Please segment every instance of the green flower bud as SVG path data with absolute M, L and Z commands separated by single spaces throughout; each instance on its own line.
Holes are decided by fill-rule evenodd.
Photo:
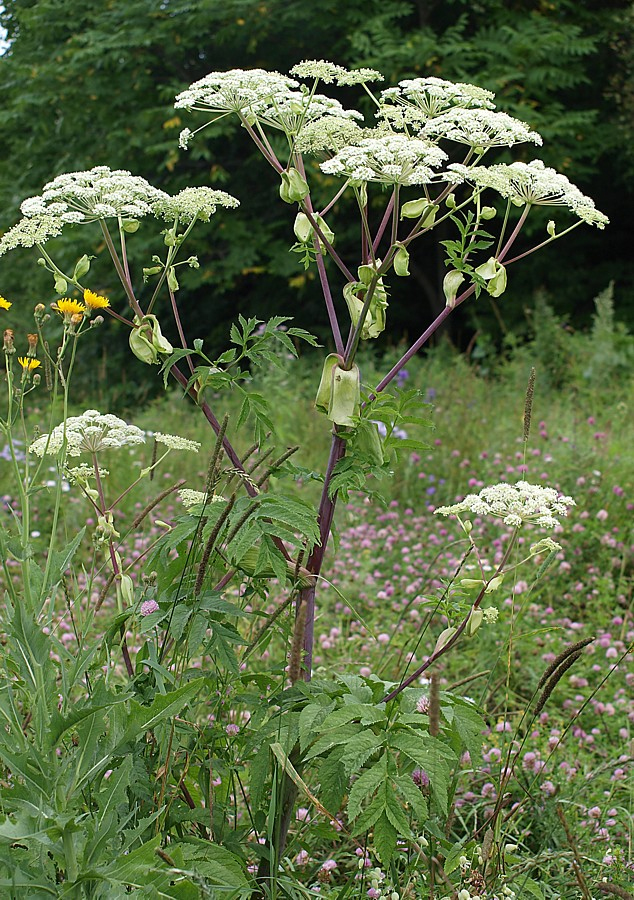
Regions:
M 309 193 L 309 186 L 305 179 L 297 169 L 292 167 L 287 170 L 280 173 L 281 175 L 280 196 L 283 201 L 289 203 L 301 202 Z
M 491 257 L 486 263 L 482 264 L 475 269 L 475 273 L 486 281 L 490 280 L 497 274 L 498 264 L 495 257 Z
M 129 338 L 129 344 L 130 348 L 136 357 L 146 364 L 156 364 L 158 361 L 158 354 L 145 332 L 141 327 L 136 327 L 131 330 Z
M 393 263 L 395 274 L 398 276 L 404 277 L 409 275 L 409 254 L 406 248 L 401 245 L 398 248 L 395 254 Z
M 132 605 L 134 602 L 134 585 L 132 579 L 129 575 L 124 574 L 121 575 L 120 584 L 121 596 L 126 605 Z
M 174 267 L 170 266 L 167 271 L 167 280 L 168 288 L 173 292 L 179 291 L 179 284 L 176 275 Z
M 150 276 L 158 274 L 162 272 L 163 268 L 162 266 L 154 266 L 152 267 L 143 267 L 143 273 L 144 279 Z
M 330 406 L 330 402 L 332 386 L 332 378 L 333 368 L 344 361 L 338 354 L 332 353 L 327 356 L 325 360 L 315 402 L 315 407 L 323 412 L 327 414 Z
M 315 218 L 317 224 L 324 237 L 331 245 L 334 244 L 335 238 L 334 232 L 330 229 L 326 222 L 321 216 L 317 215 Z M 325 247 L 322 247 L 322 254 L 326 253 Z
M 454 209 L 456 206 L 456 202 L 455 195 L 453 194 L 449 194 L 445 199 L 445 205 L 446 205 L 448 209 Z
M 487 290 L 492 297 L 499 297 L 505 292 L 507 285 L 507 275 L 505 267 L 500 264 L 496 274 L 489 282 L 487 286 Z
M 463 587 L 469 589 L 474 588 L 481 589 L 484 583 L 481 579 L 461 578 L 459 583 Z
M 353 426 L 357 425 L 361 402 L 360 391 L 360 372 L 358 367 L 355 363 L 349 371 L 337 365 L 333 367 L 330 402 L 328 413 L 328 418 L 336 424 L 342 426 Z
M 84 255 L 77 261 L 72 278 L 73 282 L 77 282 L 85 276 L 90 269 L 90 257 Z
M 168 230 L 163 233 L 164 237 L 164 244 L 169 247 L 175 246 L 176 242 L 176 236 L 172 230 Z
M 443 291 L 446 298 L 446 306 L 452 308 L 454 307 L 458 291 L 460 286 L 465 280 L 464 275 L 455 269 L 447 273 L 443 281 Z
M 480 215 L 481 219 L 486 220 L 491 220 L 496 216 L 497 212 L 495 208 L 488 206 L 486 206 L 481 209 Z
M 308 243 L 312 238 L 313 232 L 313 228 L 307 216 L 302 212 L 298 212 L 294 224 L 294 232 L 298 241 L 302 243 Z
M 457 631 L 457 627 L 448 627 L 441 633 L 436 643 L 434 650 L 434 654 L 438 653 L 442 648 L 446 646 Z
M 420 226 L 429 227 L 433 226 L 436 215 L 440 207 L 425 198 L 422 198 L 418 200 L 405 202 L 401 209 L 401 218 L 420 218 Z
M 492 578 L 485 589 L 486 595 L 495 591 L 502 585 L 504 578 L 504 574 L 500 574 Z
M 465 629 L 466 636 L 471 637 L 475 634 L 482 624 L 483 618 L 483 610 L 479 609 L 472 609 L 471 613 L 467 622 Z
M 152 344 L 157 351 L 161 353 L 168 354 L 173 352 L 173 347 L 171 344 L 162 334 L 158 320 L 154 315 L 144 316 L 144 320 L 151 320 L 152 328 Z
M 45 259 L 41 257 L 37 259 L 37 265 L 44 268 L 47 268 L 48 264 L 46 259 Z
M 66 293 L 68 285 L 66 279 L 59 275 L 60 274 L 54 273 L 54 282 L 55 290 L 58 294 L 63 295 Z
M 553 220 L 549 220 L 548 224 L 546 229 L 548 234 L 550 237 L 554 237 L 556 232 L 556 225 L 554 221 Z
M 132 234 L 139 230 L 140 223 L 136 220 L 132 219 L 128 219 L 122 221 L 122 228 L 124 232 Z

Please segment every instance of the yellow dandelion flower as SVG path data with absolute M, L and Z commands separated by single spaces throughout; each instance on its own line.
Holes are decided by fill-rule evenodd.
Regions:
M 54 304 L 52 304 L 52 308 L 61 314 L 69 317 L 73 315 L 83 315 L 86 311 L 86 306 L 78 300 L 67 298 L 61 298 Z
M 23 370 L 27 371 L 31 371 L 37 368 L 41 365 L 40 361 L 36 359 L 28 357 L 18 357 L 18 362 L 21 366 Z
M 12 306 L 11 302 L 6 300 L 4 297 L 0 296 L 0 309 L 3 309 L 8 310 Z
M 83 296 L 84 302 L 87 307 L 92 310 L 106 308 L 110 306 L 109 300 L 105 297 L 90 290 L 86 289 Z

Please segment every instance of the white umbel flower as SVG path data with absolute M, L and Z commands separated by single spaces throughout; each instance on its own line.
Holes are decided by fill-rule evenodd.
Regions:
M 495 105 L 492 101 L 495 95 L 489 91 L 469 83 L 455 83 L 435 77 L 402 80 L 397 87 L 389 88 L 381 92 L 381 105 L 387 110 L 391 105 L 409 107 L 418 112 L 418 118 L 425 120 L 437 116 L 454 107 L 494 109 Z
M 5 233 L 0 239 L 0 256 L 18 247 L 28 248 L 45 244 L 48 240 L 61 234 L 64 224 L 56 215 L 44 214 L 23 219 Z
M 320 60 L 306 60 L 296 65 L 290 70 L 290 74 L 302 78 L 312 78 L 322 80 L 325 84 L 334 82 L 341 86 L 347 86 L 366 83 L 370 81 L 382 81 L 383 77 L 380 72 L 372 69 L 362 68 L 355 70 L 348 70 L 343 67 L 328 61 Z
M 192 84 L 184 91 L 177 95 L 174 108 L 193 109 L 212 112 L 220 116 L 230 113 L 248 112 L 254 104 L 268 100 L 275 95 L 279 95 L 298 87 L 298 82 L 277 72 L 269 72 L 262 69 L 254 69 L 248 70 L 235 69 L 224 72 L 212 72 Z
M 215 213 L 218 207 L 235 208 L 239 207 L 239 201 L 234 197 L 226 192 L 205 187 L 191 187 L 183 190 L 172 197 L 166 197 L 155 204 L 154 210 L 156 214 L 169 221 L 178 220 L 183 223 L 188 223 L 195 219 L 206 221 Z
M 432 168 L 439 167 L 447 158 L 447 154 L 429 141 L 409 137 L 403 134 L 383 133 L 376 137 L 362 139 L 357 145 L 344 147 L 331 159 L 321 164 L 321 170 L 327 174 L 344 176 L 355 182 L 375 182 L 389 184 L 411 185 L 430 183 L 435 175 Z
M 198 491 L 193 489 L 184 488 L 178 491 L 178 493 L 181 500 L 186 509 L 190 509 L 199 504 L 209 502 L 213 503 L 220 502 L 226 502 L 226 500 L 223 496 L 214 494 L 209 497 L 205 492 Z
M 167 434 L 156 432 L 154 436 L 155 441 L 163 444 L 170 449 L 177 450 L 186 450 L 192 452 L 198 452 L 201 446 L 200 442 L 195 441 L 176 435 Z
M 517 143 L 532 142 L 540 146 L 543 142 L 541 136 L 536 132 L 530 130 L 527 124 L 504 113 L 483 109 L 454 108 L 430 120 L 420 132 L 420 136 L 432 139 L 446 138 L 472 147 L 486 149 L 491 147 L 512 146 Z
M 452 164 L 448 166 L 451 181 L 456 182 L 466 181 L 480 188 L 492 188 L 519 205 L 566 206 L 583 221 L 602 229 L 609 221 L 608 217 L 595 208 L 594 202 L 580 191 L 569 179 L 552 168 L 546 167 L 542 160 L 534 160 L 529 163 L 515 162 L 509 165 L 499 164 L 488 167 L 478 166 L 470 168 L 462 164 Z
M 345 110 L 339 101 L 320 94 L 309 94 L 289 90 L 275 94 L 264 102 L 254 103 L 250 108 L 251 112 L 256 115 L 261 122 L 275 128 L 282 130 L 287 134 L 294 135 L 299 134 L 305 123 L 316 121 L 329 117 L 351 120 L 363 120 L 363 115 L 355 110 Z
M 139 218 L 152 213 L 154 204 L 169 197 L 164 192 L 152 186 L 144 179 L 125 170 L 111 170 L 106 166 L 99 166 L 86 171 L 61 174 L 45 185 L 41 195 L 26 199 L 20 206 L 25 219 L 40 219 L 46 215 L 56 217 L 60 224 L 84 224 L 109 217 Z
M 572 497 L 559 494 L 555 489 L 520 481 L 514 485 L 502 483 L 484 488 L 477 494 L 469 494 L 459 503 L 450 506 L 440 507 L 435 510 L 435 514 L 446 515 L 471 513 L 477 516 L 491 516 L 502 519 L 505 524 L 511 527 L 520 527 L 523 523 L 528 522 L 544 527 L 552 528 L 560 524 L 557 516 L 567 516 L 569 507 L 576 505 Z
M 66 456 L 77 457 L 84 452 L 93 454 L 108 449 L 120 449 L 124 447 L 144 443 L 145 436 L 142 430 L 111 414 L 102 414 L 95 410 L 87 410 L 82 415 L 68 417 L 65 422 L 55 427 L 50 434 L 44 434 L 31 444 L 29 451 L 43 458 L 45 454 L 55 456 L 65 447 Z

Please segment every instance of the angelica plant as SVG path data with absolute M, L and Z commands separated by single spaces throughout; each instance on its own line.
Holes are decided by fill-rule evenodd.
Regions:
M 100 167 L 59 176 L 22 204 L 22 220 L 0 238 L 0 254 L 35 246 L 59 296 L 52 311 L 62 318 L 70 369 L 78 340 L 104 316 L 115 316 L 128 331 L 130 351 L 145 364 L 158 365 L 199 408 L 215 435 L 205 482 L 180 490 L 185 513 L 151 549 L 145 583 L 135 586 L 118 558 L 115 502 L 106 500 L 99 452 L 143 440 L 133 427 L 92 410 L 73 418 L 65 405 L 63 421 L 30 443 L 32 459 L 54 454 L 98 512 L 97 543 L 107 550 L 109 570 L 116 583 L 120 633 L 136 603 L 142 615 L 141 634 L 151 634 L 134 662 L 122 642 L 129 684 L 148 704 L 132 707 L 136 731 L 122 729 L 113 745 L 115 751 L 133 740 L 151 783 L 159 782 L 156 810 L 138 809 L 176 842 L 164 851 L 171 878 L 187 878 L 192 855 L 176 837 L 188 815 L 208 844 L 233 846 L 245 834 L 243 852 L 258 854 L 251 888 L 235 856 L 221 883 L 231 896 L 254 891 L 257 898 L 281 896 L 283 862 L 298 791 L 309 792 L 303 773 L 317 766 L 320 812 L 335 821 L 343 807 L 354 838 L 370 833 L 379 861 L 387 867 L 396 859 L 398 842 L 403 840 L 454 889 L 450 874 L 438 860 L 462 747 L 478 747 L 483 720 L 467 699 L 433 688 L 427 710 L 412 682 L 484 623 L 494 625 L 496 609 L 480 607 L 514 567 L 556 549 L 539 541 L 520 564 L 510 559 L 520 528 L 554 527 L 574 502 L 553 489 L 524 483 L 496 485 L 440 511 L 461 516 L 469 552 L 479 559 L 466 514 L 490 514 L 515 530 L 497 571 L 447 587 L 460 615 L 441 634 L 425 664 L 410 675 L 402 665 L 391 683 L 347 673 L 338 680 L 313 679 L 317 590 L 332 532 L 338 499 L 390 474 L 392 455 L 426 447 L 418 437 L 399 438 L 403 427 L 423 428 L 430 423 L 421 395 L 398 387 L 398 375 L 458 306 L 484 293 L 496 299 L 505 295 L 514 264 L 585 223 L 603 229 L 609 220 L 570 180 L 539 161 L 489 164 L 497 149 L 543 143 L 531 125 L 496 110 L 493 93 L 473 85 L 422 76 L 373 92 L 381 73 L 310 60 L 297 64 L 288 75 L 259 69 L 209 73 L 176 96 L 175 108 L 193 119 L 178 141 L 185 150 L 219 120 L 233 115 L 279 179 L 279 198 L 296 213 L 289 243 L 316 272 L 331 332 L 314 404 L 332 438 L 317 508 L 294 496 L 265 490 L 273 474 L 306 474 L 288 462 L 298 448 L 276 449 L 266 436 L 274 430 L 266 397 L 249 389 L 249 367 L 279 365 L 278 350 L 297 356 L 296 342 L 318 343 L 312 335 L 280 314 L 267 323 L 240 316 L 230 332 L 230 347 L 214 359 L 199 338 L 186 334 L 181 314 L 180 283 L 200 261 L 184 251 L 190 233 L 217 215 L 245 215 L 236 196 L 206 187 L 188 188 L 173 197 L 130 172 Z M 411 247 L 442 224 L 457 235 L 439 242 L 447 270 L 442 286 L 446 305 L 376 383 L 364 382 L 358 348 L 389 330 L 391 285 L 409 276 Z M 237 722 L 197 729 L 185 709 L 204 683 L 219 718 L 225 713 L 224 700 L 291 603 L 296 608 L 288 639 L 288 690 L 282 674 L 253 718 L 258 723 L 231 760 L 232 744 L 243 739 Z M 47 242 L 70 228 L 80 235 L 94 227 L 110 254 L 127 305 L 114 304 L 86 287 L 91 258 L 85 251 L 70 272 L 55 260 Z M 155 219 L 162 233 L 156 252 L 139 273 L 132 270 L 126 249 L 141 223 Z M 523 227 L 534 206 L 548 206 L 574 218 L 561 227 L 552 222 L 532 246 L 515 249 Z M 359 245 L 343 251 L 337 243 L 336 211 L 345 195 L 358 211 Z M 235 431 L 252 424 L 255 444 L 241 454 L 220 403 L 227 390 L 241 397 Z M 375 122 L 329 95 L 336 87 L 355 88 L 374 104 Z M 74 840 L 65 830 L 58 866 L 70 885 L 81 883 Z M 34 353 L 18 358 L 25 387 L 38 377 Z M 191 441 L 157 433 L 154 440 L 167 449 L 197 450 Z M 223 596 L 228 585 L 247 584 L 248 610 Z M 213 662 L 214 674 L 191 679 L 201 646 Z M 238 625 L 252 614 L 265 618 L 246 640 Z M 248 791 L 241 782 L 242 752 L 254 763 Z M 165 724 L 154 745 L 141 748 L 140 734 Z M 169 817 L 174 797 L 182 797 L 188 810 L 173 822 Z M 289 596 L 265 611 L 275 582 Z M 65 392 L 70 372 L 49 354 Z M 88 455 L 91 466 L 68 467 L 67 458 Z M 431 818 L 429 850 L 417 834 Z M 216 764 L 227 782 L 212 792 Z

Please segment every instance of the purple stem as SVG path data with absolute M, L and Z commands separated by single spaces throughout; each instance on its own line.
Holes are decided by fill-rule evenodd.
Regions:
M 332 332 L 336 350 L 339 355 L 343 356 L 344 350 L 343 341 L 338 321 L 323 259 L 320 247 L 317 247 L 317 253 L 316 260 L 321 286 L 325 301 Z
M 393 191 L 384 213 L 383 217 L 373 243 L 373 249 L 375 254 L 377 253 L 378 247 L 389 222 L 394 207 L 395 197 L 395 192 Z

